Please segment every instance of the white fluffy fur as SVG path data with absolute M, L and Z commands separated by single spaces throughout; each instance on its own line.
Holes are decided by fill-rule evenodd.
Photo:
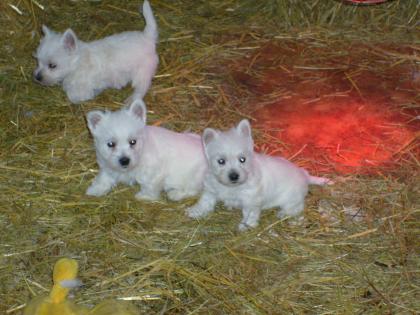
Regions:
M 130 83 L 135 90 L 130 98 L 130 102 L 135 99 L 142 99 L 149 88 L 157 67 L 158 61 L 156 50 L 156 43 L 158 36 L 157 26 L 149 2 L 145 0 L 143 6 L 143 12 L 146 22 L 146 26 L 143 32 L 137 31 L 125 32 L 90 42 L 85 42 L 77 38 L 75 34 L 71 29 L 67 29 L 63 34 L 57 33 L 43 26 L 44 35 L 36 52 L 35 56 L 38 62 L 38 66 L 34 73 L 35 80 L 44 85 L 52 85 L 61 84 L 71 102 L 78 103 L 91 99 L 107 88 L 115 88 L 119 89 Z
M 169 199 L 177 200 L 196 195 L 202 190 L 203 180 L 207 165 L 201 141 L 199 136 L 191 133 L 177 133 L 157 126 L 146 126 L 146 108 L 142 100 L 135 100 L 129 107 L 113 112 L 92 111 L 87 114 L 88 126 L 94 138 L 98 165 L 100 169 L 99 173 L 87 191 L 87 195 L 101 196 L 110 191 L 112 187 L 118 183 L 134 184 L 139 183 L 142 190 L 135 195 L 139 199 L 155 200 L 159 198 L 162 191 L 166 192 Z
M 239 225 L 239 230 L 244 230 L 258 225 L 261 210 L 272 208 L 279 208 L 278 216 L 298 216 L 304 209 L 304 200 L 308 190 L 308 184 L 315 184 L 322 185 L 330 182 L 328 179 L 310 176 L 305 170 L 298 167 L 283 158 L 254 153 L 250 123 L 246 120 L 242 120 L 236 127 L 224 132 L 215 130 L 210 128 L 205 130 L 202 138 L 209 167 L 204 182 L 204 191 L 198 203 L 187 210 L 187 214 L 193 218 L 204 217 L 213 210 L 217 202 L 221 201 L 229 208 L 241 208 L 244 217 Z

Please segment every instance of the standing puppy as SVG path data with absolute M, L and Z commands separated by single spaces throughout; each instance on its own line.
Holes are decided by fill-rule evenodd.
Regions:
M 146 21 L 146 26 L 143 32 L 138 31 L 124 32 L 91 42 L 84 42 L 78 39 L 72 30 L 68 29 L 62 34 L 52 31 L 45 26 L 42 27 L 44 35 L 35 55 L 38 62 L 38 66 L 34 73 L 34 79 L 41 84 L 46 85 L 62 84 L 64 90 L 72 103 L 79 103 L 93 98 L 107 88 L 115 88 L 119 89 L 130 83 L 135 90 L 129 100 L 142 99 L 149 88 L 157 67 L 158 59 L 156 52 L 156 43 L 158 36 L 157 26 L 149 2 L 146 0 L 143 5 L 143 14 Z
M 243 218 L 238 228 L 242 231 L 258 225 L 261 210 L 272 208 L 280 208 L 277 216 L 298 216 L 304 209 L 304 200 L 307 193 L 309 184 L 322 185 L 331 182 L 327 179 L 311 176 L 303 169 L 282 158 L 259 154 L 254 152 L 250 125 L 248 120 L 242 120 L 236 127 L 224 132 L 215 130 L 210 128 L 205 130 L 202 137 L 209 168 L 204 181 L 204 191 L 198 203 L 187 210 L 188 215 L 193 218 L 204 217 L 213 210 L 217 201 L 221 201 L 229 208 L 242 208 Z
M 194 134 L 186 133 L 177 133 L 157 126 L 146 126 L 146 108 L 142 100 L 136 100 L 128 107 L 114 112 L 92 111 L 87 114 L 88 126 L 94 138 L 97 160 L 100 170 L 93 182 L 86 192 L 87 195 L 100 196 L 110 191 L 112 187 L 118 183 L 134 184 L 138 182 L 141 186 L 141 191 L 135 195 L 139 199 L 155 200 L 159 198 L 161 192 L 165 190 L 170 200 L 178 200 L 198 194 L 202 189 L 204 176 L 207 165 L 200 137 Z

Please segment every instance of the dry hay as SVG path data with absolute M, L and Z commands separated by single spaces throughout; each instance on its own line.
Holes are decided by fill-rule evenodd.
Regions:
M 14 0 L 0 3 L 0 112 L 0 228 L 0 314 L 19 314 L 27 299 L 50 290 L 52 266 L 59 257 L 68 256 L 78 259 L 83 287 L 75 293 L 75 301 L 91 306 L 106 298 L 131 299 L 144 313 L 281 314 L 413 314 L 420 311 L 419 180 L 418 140 L 419 82 L 418 0 L 402 0 L 371 7 L 344 6 L 340 1 L 152 1 L 161 32 L 159 73 L 146 99 L 151 123 L 179 130 L 201 131 L 205 126 L 226 127 L 246 116 L 254 119 L 256 142 L 261 150 L 272 152 L 277 148 L 298 163 L 318 172 L 327 161 L 290 149 L 293 144 L 277 138 L 254 112 L 288 96 L 297 97 L 304 90 L 318 89 L 321 95 L 305 94 L 298 101 L 309 101 L 327 95 L 340 75 L 324 68 L 343 68 L 340 78 L 347 77 L 346 99 L 371 99 L 363 76 L 367 70 L 375 81 L 382 77 L 384 84 L 375 84 L 376 93 L 389 95 L 385 102 L 405 118 L 398 125 L 412 132 L 412 137 L 393 156 L 392 169 L 381 165 L 371 174 L 356 172 L 340 175 L 335 167 L 325 169 L 338 180 L 334 187 L 310 189 L 304 221 L 296 225 L 277 220 L 273 210 L 263 213 L 260 228 L 241 234 L 235 230 L 241 214 L 219 207 L 215 213 L 200 222 L 187 219 L 183 210 L 195 200 L 175 203 L 165 201 L 150 203 L 136 201 L 133 196 L 137 188 L 120 186 L 104 198 L 85 197 L 84 192 L 97 171 L 92 143 L 83 116 L 92 108 L 118 109 L 130 90 L 108 90 L 96 99 L 78 106 L 69 104 L 60 88 L 41 87 L 30 80 L 35 61 L 30 57 L 38 43 L 40 26 L 44 23 L 60 31 L 71 25 L 84 40 L 143 26 L 137 12 L 138 3 L 115 1 L 46 1 Z M 279 71 L 282 65 L 285 70 L 279 84 L 262 91 L 260 81 L 270 70 Z M 270 45 L 282 47 L 283 52 L 275 61 L 260 57 Z M 316 70 L 315 79 L 304 72 Z

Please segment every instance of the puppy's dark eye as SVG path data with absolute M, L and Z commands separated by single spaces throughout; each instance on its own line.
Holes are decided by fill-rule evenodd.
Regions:
M 107 146 L 110 148 L 116 147 L 114 146 L 116 145 L 115 142 L 111 141 L 107 143 Z
M 49 69 L 54 69 L 58 66 L 54 63 L 49 63 L 48 66 Z
M 225 165 L 226 162 L 225 159 L 218 159 L 217 161 L 219 165 Z
M 134 146 L 136 144 L 136 140 L 134 139 L 133 139 L 129 141 L 130 146 Z
M 240 163 L 245 163 L 246 159 L 245 157 L 240 157 L 239 159 Z

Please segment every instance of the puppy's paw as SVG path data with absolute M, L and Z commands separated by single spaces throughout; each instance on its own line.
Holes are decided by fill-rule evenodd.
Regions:
M 246 224 L 241 222 L 238 226 L 238 231 L 243 232 L 244 232 L 250 229 L 250 228 L 251 227 Z
M 105 195 L 111 189 L 107 186 L 97 184 L 93 184 L 87 189 L 86 194 L 86 195 L 99 197 Z
M 179 201 L 192 195 L 187 193 L 187 192 L 180 190 L 173 189 L 167 192 L 167 196 L 170 200 L 175 201 Z
M 208 211 L 206 211 L 197 206 L 194 206 L 187 208 L 186 213 L 188 217 L 197 219 L 205 217 L 208 213 Z
M 141 200 L 151 201 L 155 201 L 159 199 L 159 194 L 147 192 L 145 191 L 139 191 L 135 196 L 136 199 Z
M 238 230 L 241 232 L 247 231 L 258 226 L 258 223 L 249 223 L 241 222 L 238 226 Z

